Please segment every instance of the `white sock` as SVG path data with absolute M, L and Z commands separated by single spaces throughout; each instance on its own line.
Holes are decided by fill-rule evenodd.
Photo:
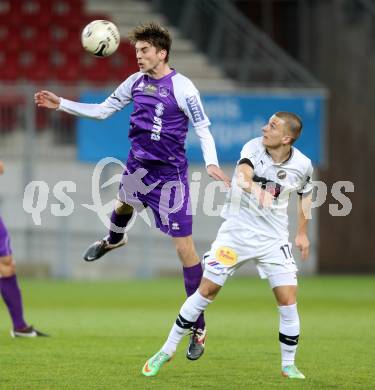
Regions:
M 294 364 L 295 356 L 298 344 L 298 340 L 300 331 L 300 323 L 297 308 L 297 303 L 292 305 L 284 306 L 278 306 L 280 316 L 279 337 L 280 344 L 281 350 L 282 367 Z
M 174 354 L 180 341 L 189 331 L 200 315 L 212 301 L 202 296 L 197 290 L 194 294 L 187 298 L 187 299 L 181 308 L 175 324 L 173 326 L 170 332 L 167 340 L 161 349 L 165 353 L 171 356 Z

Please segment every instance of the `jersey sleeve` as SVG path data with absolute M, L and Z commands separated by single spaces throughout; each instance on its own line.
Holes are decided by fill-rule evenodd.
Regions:
M 175 96 L 178 104 L 180 108 L 185 114 L 189 119 L 195 129 L 198 129 L 203 127 L 207 127 L 211 124 L 205 112 L 200 98 L 200 94 L 192 82 L 188 79 L 184 78 L 185 79 L 177 79 L 174 84 L 175 90 Z
M 67 99 L 61 98 L 58 110 L 63 111 L 76 116 L 102 120 L 110 116 L 115 112 L 120 110 L 130 103 L 132 99 L 131 91 L 134 83 L 140 75 L 137 73 L 132 75 L 121 84 L 104 102 L 97 104 L 92 104 L 75 102 Z
M 313 168 L 311 162 L 309 162 L 309 165 L 305 174 L 303 177 L 302 182 L 302 184 L 298 191 L 297 191 L 299 195 L 306 195 L 311 193 L 313 188 L 312 182 Z
M 240 160 L 237 162 L 240 163 L 242 159 L 243 160 L 245 159 L 250 161 L 253 167 L 254 167 L 255 162 L 255 158 L 258 151 L 258 141 L 257 139 L 253 139 L 246 143 L 243 147 L 240 154 Z
M 189 119 L 192 124 L 199 139 L 206 166 L 211 165 L 219 166 L 214 139 L 209 129 L 210 124 L 211 124 L 204 110 L 200 97 L 199 92 L 191 81 L 185 77 L 179 75 L 173 82 L 176 101 L 179 107 Z

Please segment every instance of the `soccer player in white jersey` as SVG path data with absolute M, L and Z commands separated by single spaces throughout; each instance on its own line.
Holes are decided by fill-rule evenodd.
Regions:
M 86 261 L 97 260 L 109 251 L 124 245 L 127 241 L 125 229 L 133 214 L 134 207 L 139 212 L 138 207 L 150 207 L 154 215 L 156 227 L 173 239 L 177 253 L 182 263 L 185 287 L 188 296 L 194 293 L 199 285 L 202 275 L 202 267 L 192 239 L 192 215 L 190 211 L 188 173 L 188 164 L 184 146 L 190 120 L 200 141 L 208 174 L 215 179 L 222 180 L 229 185 L 230 181 L 218 166 L 215 144 L 209 129 L 210 122 L 203 109 L 198 90 L 188 78 L 178 73 L 167 64 L 171 45 L 171 37 L 166 29 L 154 23 L 149 23 L 135 28 L 130 35 L 130 40 L 134 45 L 140 71 L 131 75 L 101 104 L 84 104 L 61 98 L 48 91 L 41 91 L 35 94 L 35 101 L 39 107 L 61 110 L 74 115 L 91 118 L 104 119 L 133 102 L 134 108 L 130 120 L 129 138 L 131 142 L 131 147 L 122 179 L 118 203 L 111 217 L 112 226 L 107 237 L 92 244 L 83 256 Z M 186 357 L 191 360 L 197 360 L 204 351 L 205 331 L 204 317 L 200 316 L 194 325 Z M 176 205 L 172 211 L 164 206 L 163 191 L 172 182 L 174 189 L 169 191 L 171 196 L 166 203 Z M 141 170 L 148 172 L 140 180 L 134 180 L 135 173 Z
M 155 376 L 165 362 L 173 356 L 180 341 L 194 322 L 214 299 L 228 277 L 234 273 L 239 266 L 248 261 L 254 261 L 261 277 L 268 279 L 277 303 L 280 317 L 279 330 L 279 338 L 281 350 L 281 372 L 284 377 L 304 379 L 304 375 L 298 370 L 294 363 L 300 331 L 300 325 L 296 302 L 297 288 L 297 268 L 293 257 L 289 240 L 287 208 L 290 194 L 294 191 L 298 191 L 298 226 L 294 244 L 301 250 L 302 259 L 307 259 L 309 250 L 309 241 L 307 236 L 308 210 L 311 199 L 312 186 L 311 179 L 313 169 L 310 160 L 291 145 L 299 137 L 302 127 L 302 122 L 296 114 L 285 112 L 278 112 L 270 118 L 268 124 L 263 127 L 263 137 L 251 140 L 243 147 L 232 183 L 232 189 L 224 206 L 222 216 L 226 219 L 221 226 L 209 252 L 204 257 L 204 274 L 198 290 L 185 301 L 165 343 L 160 350 L 145 363 L 142 372 L 145 376 Z

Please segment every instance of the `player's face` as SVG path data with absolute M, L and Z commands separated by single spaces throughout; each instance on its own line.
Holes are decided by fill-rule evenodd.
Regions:
M 280 118 L 275 115 L 272 115 L 267 124 L 262 128 L 263 136 L 263 145 L 270 148 L 277 148 L 290 142 L 290 137 L 287 133 L 286 128 L 286 124 L 284 120 Z
M 135 45 L 137 62 L 141 72 L 146 73 L 151 73 L 162 63 L 164 63 L 166 52 L 165 50 L 161 50 L 157 51 L 156 47 L 153 46 L 149 43 L 145 41 L 137 41 Z

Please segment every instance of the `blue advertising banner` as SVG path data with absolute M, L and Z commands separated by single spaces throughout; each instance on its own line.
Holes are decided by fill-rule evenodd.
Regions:
M 215 140 L 220 164 L 237 162 L 242 147 L 246 142 L 253 138 L 261 135 L 261 130 L 271 115 L 278 111 L 288 111 L 296 113 L 302 118 L 303 124 L 302 135 L 295 145 L 299 149 L 311 159 L 315 165 L 324 165 L 325 151 L 325 106 L 326 98 L 324 93 L 314 92 L 303 93 L 290 91 L 277 93 L 265 91 L 261 93 L 226 94 L 202 94 L 202 100 L 206 113 L 210 119 L 212 124 L 210 128 Z M 128 130 L 129 118 L 132 108 L 131 104 L 122 111 L 103 121 L 94 121 L 86 119 L 79 119 L 78 128 L 78 158 L 82 161 L 96 161 L 104 157 L 111 156 L 124 160 L 128 153 L 130 146 L 127 136 Z M 203 163 L 202 154 L 198 137 L 195 134 L 194 129 L 190 129 L 186 143 L 189 162 Z M 86 92 L 80 99 L 84 102 L 101 102 L 110 94 Z

